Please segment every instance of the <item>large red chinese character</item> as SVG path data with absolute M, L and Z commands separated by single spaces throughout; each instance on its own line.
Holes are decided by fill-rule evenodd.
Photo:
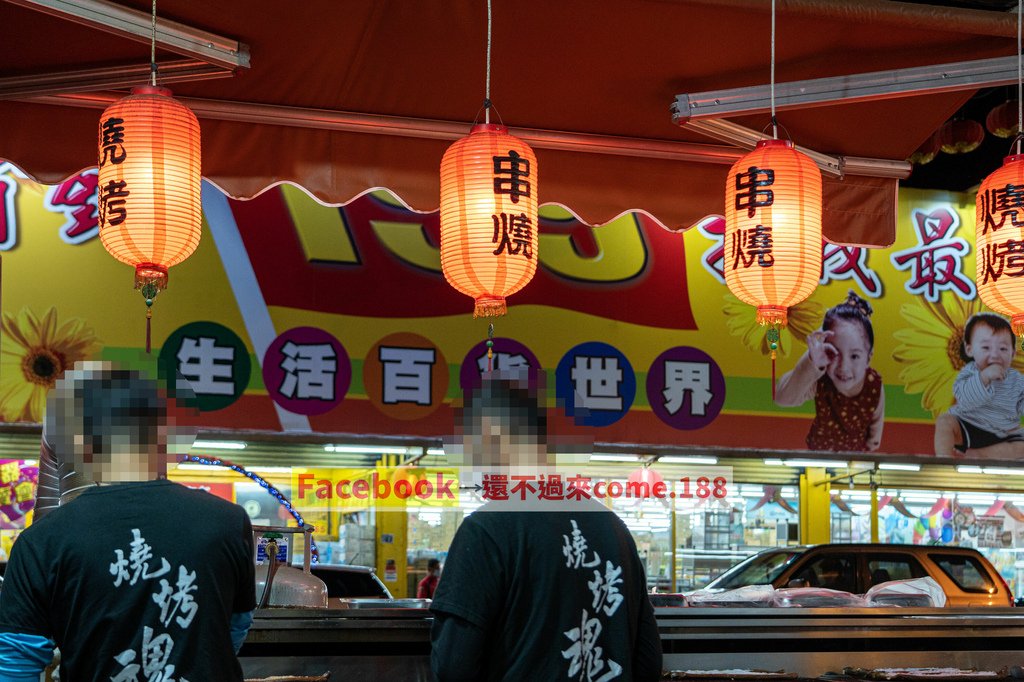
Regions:
M 97 197 L 98 169 L 90 169 L 80 173 L 49 189 L 44 202 L 45 207 L 50 211 L 63 214 L 66 220 L 60 229 L 61 238 L 67 243 L 76 244 L 84 242 L 97 236 L 99 231 Z

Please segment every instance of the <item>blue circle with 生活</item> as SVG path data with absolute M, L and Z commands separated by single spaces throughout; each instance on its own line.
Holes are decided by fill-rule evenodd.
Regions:
M 623 353 L 611 345 L 601 342 L 592 341 L 580 344 L 569 350 L 559 362 L 555 373 L 556 395 L 559 404 L 568 416 L 573 417 L 577 424 L 587 426 L 607 426 L 620 420 L 629 410 L 634 400 L 636 391 L 636 376 L 630 363 Z

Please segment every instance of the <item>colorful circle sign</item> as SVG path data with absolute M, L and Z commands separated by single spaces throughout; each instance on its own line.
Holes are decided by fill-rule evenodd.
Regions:
M 633 368 L 623 353 L 614 347 L 602 342 L 588 342 L 575 346 L 564 355 L 556 369 L 556 395 L 567 416 L 574 417 L 577 423 L 586 426 L 607 426 L 621 419 L 630 409 L 636 394 L 636 378 Z
M 514 339 L 499 337 L 493 339 L 491 369 L 505 373 L 517 373 L 522 370 L 530 380 L 534 379 L 541 368 L 536 356 L 527 346 Z M 481 341 L 468 352 L 462 363 L 460 373 L 460 386 L 464 392 L 480 387 L 482 374 L 488 370 L 487 341 Z
M 194 394 L 196 407 L 202 411 L 212 411 L 224 408 L 234 403 L 243 393 L 249 382 L 251 371 L 251 360 L 244 342 L 230 329 L 218 323 L 207 321 L 199 321 L 184 325 L 171 334 L 163 345 L 158 358 L 159 375 L 166 385 L 169 394 L 174 397 L 184 388 Z
M 429 415 L 441 406 L 447 393 L 449 381 L 449 370 L 446 359 L 438 348 L 426 338 L 412 333 L 396 333 L 387 336 L 376 343 L 367 354 L 363 367 L 363 381 L 367 396 L 373 405 L 385 415 L 392 418 L 403 420 L 421 419 Z
M 724 404 L 726 392 L 725 379 L 720 367 L 708 354 L 696 348 L 688 347 L 674 347 L 664 352 L 654 360 L 647 375 L 647 396 L 653 412 L 665 423 L 679 430 L 693 430 L 707 426 L 718 416 Z
M 269 346 L 264 356 L 262 370 L 264 384 L 271 398 L 279 405 L 290 412 L 307 415 L 317 415 L 326 413 L 341 403 L 350 386 L 351 378 L 351 362 L 345 349 L 335 337 L 322 329 L 310 327 L 297 327 L 280 334 Z

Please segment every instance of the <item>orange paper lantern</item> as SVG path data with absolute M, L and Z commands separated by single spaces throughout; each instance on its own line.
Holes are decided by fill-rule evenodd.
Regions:
M 441 196 L 440 219 L 441 259 L 444 276 L 451 286 L 475 300 L 474 316 L 500 316 L 506 313 L 505 298 L 523 288 L 532 278 L 536 270 L 538 246 L 537 227 L 537 164 L 535 155 L 526 143 L 509 134 L 505 125 L 479 124 L 471 129 L 470 135 L 457 141 L 446 151 L 441 164 Z
M 727 175 L 725 209 L 725 280 L 730 291 L 744 302 L 757 307 L 757 322 L 779 328 L 786 324 L 788 307 L 803 301 L 814 291 L 821 275 L 822 233 L 821 227 L 822 183 L 820 171 L 810 158 L 794 149 L 792 142 L 772 139 L 758 142 L 757 147 L 734 164 Z
M 991 309 L 1009 317 L 1015 334 L 1024 338 L 1024 234 L 1024 154 L 1007 156 L 1002 166 L 987 177 L 981 184 L 976 201 L 976 283 L 981 300 Z
M 169 267 L 184 261 L 196 250 L 201 235 L 200 168 L 200 130 L 196 117 L 187 107 L 170 97 L 170 90 L 153 86 L 134 87 L 131 95 L 115 102 L 104 111 L 99 125 L 99 167 L 98 182 L 100 235 L 103 246 L 114 258 L 135 268 L 136 288 L 154 287 L 158 291 L 166 286 Z

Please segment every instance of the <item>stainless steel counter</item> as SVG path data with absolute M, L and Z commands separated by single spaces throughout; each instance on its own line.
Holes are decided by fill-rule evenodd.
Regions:
M 666 670 L 703 670 L 744 669 L 786 672 L 813 678 L 846 667 L 951 667 L 995 670 L 1024 664 L 1024 609 L 850 609 L 662 608 L 655 611 L 661 636 Z M 258 612 L 240 657 L 247 678 L 277 675 L 318 675 L 329 670 L 345 682 L 386 679 L 429 681 L 430 612 L 422 609 L 355 609 L 349 610 L 267 609 Z

